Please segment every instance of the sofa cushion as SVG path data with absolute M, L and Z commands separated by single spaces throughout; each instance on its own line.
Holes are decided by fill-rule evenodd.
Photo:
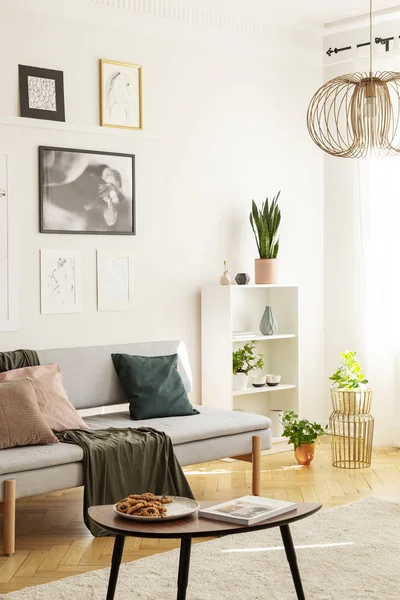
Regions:
M 84 418 L 90 429 L 100 429 L 110 427 L 152 427 L 169 435 L 176 446 L 202 440 L 206 443 L 214 438 L 224 438 L 225 446 L 230 445 L 225 442 L 232 435 L 251 433 L 262 435 L 270 428 L 271 422 L 267 417 L 240 412 L 219 410 L 206 407 L 196 406 L 200 414 L 194 419 L 190 417 L 172 417 L 165 419 L 155 419 L 132 422 L 129 417 L 129 411 L 94 416 Z M 28 448 L 17 448 L 1 451 L 0 470 L 1 475 L 83 461 L 83 452 L 80 447 L 70 444 L 60 444 L 52 446 L 32 446 Z M 178 459 L 184 464 L 189 464 L 183 461 L 177 449 Z M 197 428 L 193 427 L 194 423 L 197 423 Z
M 124 353 L 132 355 L 151 356 L 160 356 L 178 354 L 178 370 L 183 380 L 186 391 L 190 393 L 192 386 L 191 370 L 186 346 L 182 341 L 171 340 L 167 341 L 143 342 L 125 344 L 96 346 L 92 347 L 65 348 L 48 350 L 39 350 L 38 355 L 41 364 L 58 363 L 63 376 L 63 384 L 70 400 L 76 409 L 96 408 L 111 405 L 117 405 L 127 402 L 123 390 L 113 365 L 111 354 L 116 353 Z
M 186 416 L 198 414 L 198 411 L 193 408 L 190 402 L 181 377 L 177 369 L 178 361 L 178 354 L 154 357 L 113 353 L 112 359 L 120 381 L 130 405 L 130 416 L 132 420 L 138 420 L 177 416 Z
M 70 444 L 60 443 L 55 444 L 13 448 L 1 450 L 0 469 L 0 476 L 8 474 L 45 468 L 52 467 L 75 462 L 79 462 L 83 460 L 83 451 L 79 446 Z
M 42 414 L 39 408 L 35 390 L 29 378 L 19 378 L 18 380 L 0 382 L 0 449 L 5 449 L 20 446 L 29 446 L 41 444 L 49 444 L 58 442 Z
M 4 381 L 13 380 L 23 377 L 29 377 L 35 390 L 40 411 L 52 430 L 58 432 L 67 429 L 82 429 L 87 427 L 82 418 L 70 402 L 63 386 L 62 377 L 58 364 L 50 364 L 21 368 L 0 373 L 0 382 Z
M 190 416 L 182 416 L 134 421 L 134 427 L 150 427 L 166 433 L 171 439 L 174 445 L 232 435 L 240 433 L 257 431 L 269 428 L 271 423 L 269 418 L 259 415 L 234 411 L 227 411 L 199 406 L 194 407 L 199 410 L 199 414 L 194 418 Z M 108 427 L 115 427 L 119 428 L 132 427 L 133 423 L 129 418 L 128 411 L 101 415 L 84 418 L 90 429 L 100 429 Z

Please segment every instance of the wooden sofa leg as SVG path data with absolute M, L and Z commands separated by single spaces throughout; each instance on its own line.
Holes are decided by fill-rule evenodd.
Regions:
M 253 436 L 252 439 L 252 494 L 258 497 L 261 493 L 261 436 Z
M 3 536 L 3 553 L 9 556 L 13 555 L 15 551 L 15 529 L 16 495 L 16 480 L 4 480 L 4 513 Z

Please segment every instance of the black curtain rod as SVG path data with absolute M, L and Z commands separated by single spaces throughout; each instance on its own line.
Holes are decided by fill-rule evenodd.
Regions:
M 385 45 L 385 50 L 387 53 L 390 49 L 390 41 L 392 41 L 396 38 L 392 37 L 383 38 L 379 37 L 374 38 L 375 44 Z M 352 46 L 345 46 L 347 47 L 337 48 L 332 49 L 330 46 L 326 53 L 330 58 L 333 54 L 337 54 L 341 52 L 351 50 Z M 370 42 L 361 43 L 356 45 L 357 48 L 365 47 L 370 46 Z

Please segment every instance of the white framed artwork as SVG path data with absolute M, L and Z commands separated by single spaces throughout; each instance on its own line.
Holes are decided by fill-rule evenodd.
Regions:
M 18 328 L 18 275 L 17 266 L 16 213 L 15 201 L 12 195 L 13 166 L 12 151 L 10 144 L 0 143 L 0 332 L 11 331 L 16 331 Z
M 112 61 L 100 59 L 100 89 L 101 111 L 101 126 L 129 129 L 142 129 L 142 67 L 139 65 L 121 62 Z
M 78 250 L 67 250 L 63 249 L 53 250 L 43 249 L 40 252 L 41 266 L 41 314 L 77 313 L 82 311 L 82 253 Z
M 129 310 L 133 310 L 133 254 L 131 250 L 123 251 L 97 250 L 97 301 L 98 311 L 106 311 Z

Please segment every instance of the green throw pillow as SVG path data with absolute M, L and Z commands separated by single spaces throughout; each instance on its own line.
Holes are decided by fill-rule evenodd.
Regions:
M 178 358 L 177 354 L 165 356 L 151 357 L 123 354 L 112 354 L 113 363 L 125 393 L 130 403 L 130 420 L 140 420 L 161 417 L 182 416 L 200 414 L 192 406 L 188 398 L 181 376 L 177 370 Z

